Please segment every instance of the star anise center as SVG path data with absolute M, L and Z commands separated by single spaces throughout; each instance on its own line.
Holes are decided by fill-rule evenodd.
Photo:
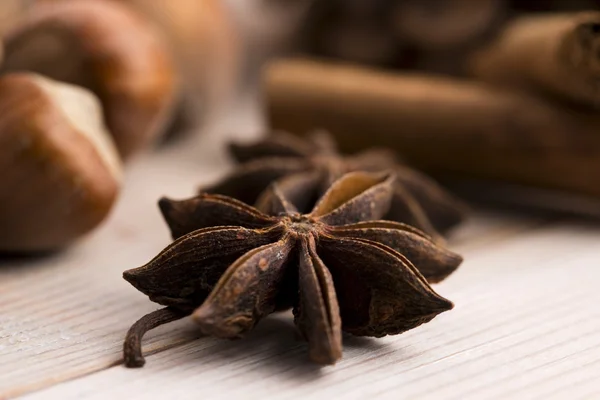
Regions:
M 263 318 L 274 312 L 292 308 L 296 325 L 309 343 L 309 354 L 315 362 L 333 365 L 342 355 L 342 331 L 356 335 L 377 337 L 404 332 L 429 321 L 437 315 L 452 308 L 452 303 L 435 293 L 427 282 L 439 282 L 457 268 L 462 258 L 438 246 L 424 234 L 409 226 L 379 219 L 385 214 L 393 197 L 396 176 L 388 173 L 353 172 L 332 183 L 309 213 L 302 213 L 291 199 L 306 190 L 306 175 L 298 175 L 271 185 L 261 201 L 264 211 L 223 195 L 203 193 L 191 199 L 179 201 L 160 200 L 161 209 L 176 240 L 144 266 L 124 272 L 124 278 L 154 301 L 168 307 L 149 314 L 133 325 L 127 335 L 124 346 L 124 356 L 127 367 L 138 367 L 144 364 L 140 341 L 146 331 L 191 314 L 203 334 L 235 339 L 250 331 Z
M 305 214 L 297 213 L 286 213 L 281 217 L 281 221 L 286 228 L 289 233 L 295 236 L 317 235 L 319 229 L 322 224 L 317 219 Z

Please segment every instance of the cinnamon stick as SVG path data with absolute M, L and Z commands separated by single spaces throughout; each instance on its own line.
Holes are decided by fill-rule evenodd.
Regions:
M 600 108 L 600 12 L 584 12 L 522 17 L 507 25 L 496 41 L 474 55 L 470 61 L 470 70 L 476 78 L 494 84 L 532 90 L 545 94 L 549 94 L 578 103 Z
M 315 128 L 326 128 L 336 136 L 343 150 L 354 151 L 376 145 L 388 146 L 397 150 L 411 163 L 429 172 L 451 174 L 465 177 L 494 179 L 568 191 L 600 197 L 598 173 L 600 169 L 600 115 L 571 108 L 565 108 L 530 95 L 506 91 L 474 82 L 415 75 L 388 74 L 364 68 L 335 65 L 306 60 L 284 60 L 272 64 L 265 74 L 267 110 L 272 128 L 303 134 Z

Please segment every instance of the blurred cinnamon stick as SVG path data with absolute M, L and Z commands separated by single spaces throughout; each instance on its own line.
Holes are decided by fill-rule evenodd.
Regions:
M 318 127 L 328 129 L 337 137 L 344 151 L 353 151 L 376 145 L 388 146 L 399 151 L 409 162 L 430 172 L 473 178 L 485 178 L 569 191 L 576 193 L 600 197 L 598 173 L 600 169 L 600 115 L 571 108 L 564 108 L 529 95 L 505 91 L 471 82 L 415 75 L 388 74 L 363 68 L 333 65 L 304 60 L 284 60 L 271 65 L 264 76 L 268 115 L 272 127 L 302 134 Z
M 495 84 L 536 91 L 545 94 L 549 94 L 581 104 L 600 107 L 600 12 L 552 14 L 522 17 L 507 25 L 496 41 L 474 55 L 470 61 L 470 69 L 475 78 Z

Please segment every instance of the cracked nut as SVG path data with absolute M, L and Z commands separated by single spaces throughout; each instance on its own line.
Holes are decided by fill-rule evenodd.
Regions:
M 64 0 L 48 0 L 35 3 L 17 27 L 8 33 L 5 39 L 5 56 L 3 72 L 30 71 L 64 82 L 80 85 L 94 92 L 102 102 L 105 120 L 122 157 L 126 158 L 163 132 L 170 116 L 176 89 L 176 76 L 170 54 L 160 33 L 144 18 L 128 6 L 109 0 L 68 1 Z
M 101 107 L 95 96 L 87 90 L 68 84 L 58 82 L 30 73 L 14 73 L 0 77 L 0 152 L 0 236 L 0 252 L 23 253 L 49 251 L 61 248 L 91 230 L 105 219 L 117 197 L 121 179 L 120 159 L 112 140 L 103 123 Z

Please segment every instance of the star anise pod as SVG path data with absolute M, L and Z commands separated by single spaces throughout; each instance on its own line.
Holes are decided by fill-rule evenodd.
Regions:
M 264 208 L 259 196 L 271 182 L 299 174 L 312 173 L 297 206 L 302 212 L 306 212 L 333 182 L 344 174 L 353 171 L 381 172 L 387 170 L 393 170 L 397 178 L 394 186 L 392 202 L 389 212 L 385 215 L 385 219 L 410 224 L 439 240 L 439 232 L 444 233 L 462 221 L 466 214 L 466 206 L 425 175 L 399 163 L 392 151 L 385 149 L 372 149 L 355 155 L 345 156 L 337 152 L 335 143 L 326 132 L 318 132 L 311 135 L 305 140 L 287 133 L 279 132 L 253 144 L 230 144 L 230 152 L 241 165 L 231 174 L 215 185 L 201 189 L 201 191 L 226 195 L 240 200 L 248 204 L 255 204 L 260 209 Z
M 161 199 L 160 207 L 176 240 L 145 266 L 124 272 L 124 278 L 153 301 L 168 306 L 144 317 L 130 328 L 123 348 L 126 366 L 141 366 L 144 362 L 141 352 L 141 338 L 147 330 L 190 314 L 205 334 L 226 338 L 237 338 L 253 328 L 260 319 L 275 311 L 293 308 L 296 325 L 308 341 L 310 357 L 318 363 L 331 364 L 341 357 L 343 331 L 356 335 L 379 337 L 403 332 L 429 321 L 438 314 L 451 309 L 452 303 L 434 292 L 428 283 L 439 281 L 455 270 L 462 261 L 461 257 L 437 245 L 415 228 L 400 223 L 378 220 L 389 208 L 394 186 L 394 175 L 356 172 L 346 175 L 334 183 L 309 214 L 300 214 L 292 202 L 303 182 L 288 185 L 272 184 L 265 196 L 266 213 L 230 197 L 204 193 L 191 199 L 179 201 Z

